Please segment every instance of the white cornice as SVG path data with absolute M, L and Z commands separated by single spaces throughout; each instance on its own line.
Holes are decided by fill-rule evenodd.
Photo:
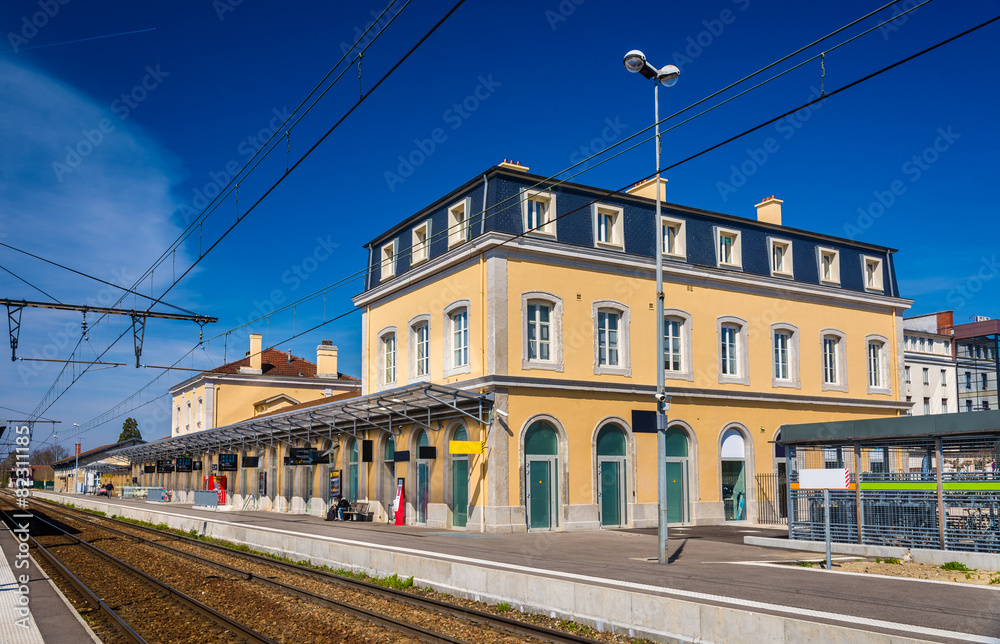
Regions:
M 168 389 L 168 394 L 173 395 L 194 388 L 205 382 L 210 382 L 216 384 L 226 384 L 250 386 L 284 386 L 293 385 L 298 388 L 309 389 L 341 389 L 345 390 L 360 389 L 361 381 L 350 381 L 335 379 L 310 378 L 291 376 L 248 376 L 244 375 L 212 372 L 204 372 L 179 383 Z
M 532 237 L 522 237 L 501 246 L 502 242 L 511 239 L 509 234 L 491 231 L 353 298 L 355 306 L 366 306 L 414 287 L 424 280 L 442 271 L 453 270 L 481 253 L 491 252 L 515 256 L 529 257 L 553 264 L 613 272 L 620 275 L 623 269 L 631 269 L 637 277 L 655 278 L 655 260 L 651 258 Z M 909 309 L 914 300 L 848 290 L 833 286 L 817 285 L 696 265 L 665 258 L 664 267 L 664 281 L 763 294 L 769 296 L 796 297 L 802 300 L 828 304 L 833 301 L 843 305 L 880 309 Z

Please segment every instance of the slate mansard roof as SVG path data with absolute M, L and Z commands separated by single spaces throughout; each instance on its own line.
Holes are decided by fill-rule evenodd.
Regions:
M 413 229 L 430 219 L 430 260 L 448 252 L 448 208 L 466 198 L 470 206 L 470 240 L 491 232 L 519 234 L 524 232 L 521 205 L 521 192 L 528 189 L 552 193 L 556 196 L 557 235 L 555 241 L 583 248 L 594 249 L 594 220 L 590 202 L 622 208 L 624 216 L 624 253 L 654 258 L 656 242 L 651 221 L 655 215 L 655 200 L 621 193 L 605 197 L 609 190 L 572 183 L 554 185 L 541 176 L 494 166 L 398 224 L 365 245 L 370 251 L 369 267 L 365 290 L 370 290 L 382 284 L 379 248 L 396 239 L 395 278 L 409 271 Z M 665 202 L 662 206 L 662 216 L 684 220 L 686 229 L 686 261 L 664 257 L 669 262 L 683 261 L 688 264 L 725 271 L 734 269 L 717 269 L 714 226 L 740 231 L 742 251 L 742 274 L 771 277 L 768 237 L 792 242 L 793 281 L 846 291 L 865 293 L 862 256 L 882 258 L 884 296 L 900 298 L 892 258 L 895 249 Z M 836 250 L 840 255 L 840 285 L 821 284 L 816 250 L 820 247 Z

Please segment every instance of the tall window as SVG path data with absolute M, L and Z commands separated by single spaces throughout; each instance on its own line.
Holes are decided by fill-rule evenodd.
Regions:
M 395 260 L 396 256 L 395 247 L 395 239 L 393 241 L 382 246 L 381 251 L 381 279 L 384 280 L 392 277 L 395 273 Z
M 883 355 L 883 343 L 876 341 L 870 341 L 868 344 L 868 383 L 870 388 L 878 388 L 880 389 L 885 387 L 882 361 Z
M 738 328 L 732 325 L 725 324 L 721 327 L 720 342 L 721 368 L 722 375 L 739 376 L 737 358 Z
M 838 362 L 839 346 L 839 338 L 831 336 L 827 336 L 823 338 L 823 381 L 827 384 L 839 384 Z
M 467 241 L 469 237 L 469 222 L 468 218 L 469 200 L 466 199 L 452 206 L 448 210 L 448 242 L 449 248 Z
M 543 227 L 547 220 L 547 211 L 548 203 L 544 201 L 536 199 L 528 199 L 527 206 L 527 229 L 530 230 Z
M 839 284 L 840 280 L 839 269 L 839 252 L 833 249 L 819 248 L 820 278 L 822 282 L 830 284 Z
M 923 400 L 923 414 L 928 416 L 931 412 L 930 407 L 930 398 L 926 397 Z
M 429 325 L 425 322 L 417 325 L 414 329 L 414 336 L 416 353 L 415 360 L 415 369 L 417 377 L 429 375 L 430 371 L 429 342 Z
M 906 384 L 910 384 L 911 382 L 911 371 L 910 366 L 905 366 L 904 369 L 904 379 Z
M 550 334 L 551 307 L 545 304 L 532 303 L 527 306 L 528 354 L 528 360 L 535 360 L 548 361 L 551 359 Z
M 452 337 L 453 367 L 465 366 L 469 364 L 469 341 L 468 310 L 461 310 L 451 315 L 452 329 Z
M 598 365 L 603 366 L 610 366 L 615 367 L 620 366 L 619 345 L 619 327 L 620 315 L 613 311 L 598 311 Z
M 786 331 L 775 331 L 773 340 L 774 344 L 774 378 L 780 380 L 790 380 L 789 359 L 790 334 Z
M 988 374 L 982 372 L 981 377 L 981 383 L 982 385 L 981 389 L 982 391 L 986 391 L 989 389 L 988 384 Z
M 972 386 L 971 382 L 972 384 L 971 372 L 965 372 L 965 389 L 967 390 L 971 390 Z
M 428 220 L 414 228 L 412 235 L 411 266 L 429 258 L 430 220 Z
M 940 381 L 942 386 L 946 386 L 947 382 L 947 372 L 945 369 L 941 369 L 940 372 Z
M 383 363 L 383 384 L 387 384 L 394 383 L 396 379 L 396 339 L 395 334 L 390 334 L 383 337 L 382 343 Z
M 665 320 L 664 331 L 664 369 L 669 372 L 680 372 L 682 369 L 682 356 L 681 331 L 682 325 L 681 321 L 669 319 Z
M 719 237 L 719 257 L 720 263 L 727 264 L 734 264 L 736 235 L 723 233 Z
M 929 385 L 929 369 L 927 368 L 923 368 L 922 371 L 922 379 L 923 385 Z

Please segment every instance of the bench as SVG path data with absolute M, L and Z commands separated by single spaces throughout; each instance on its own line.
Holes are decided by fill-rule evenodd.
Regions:
M 362 521 L 373 521 L 373 512 L 369 511 L 369 503 L 356 502 L 352 502 L 349 508 L 344 511 L 344 516 L 345 520 Z

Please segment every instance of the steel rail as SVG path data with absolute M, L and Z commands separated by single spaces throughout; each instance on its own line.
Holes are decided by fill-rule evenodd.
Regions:
M 71 515 L 81 515 L 92 523 L 97 521 L 112 522 L 137 530 L 209 550 L 292 573 L 356 590 L 364 591 L 425 610 L 432 610 L 452 617 L 498 628 L 518 635 L 556 644 L 599 644 L 598 640 L 556 630 L 491 613 L 409 593 L 404 591 L 277 560 L 261 555 L 236 550 L 223 546 L 107 517 L 98 516 L 76 508 L 67 508 L 45 500 L 46 509 L 53 508 Z M 174 549 L 159 542 L 143 540 L 147 544 L 156 546 L 261 583 L 275 585 L 290 593 L 299 593 L 306 599 L 318 598 L 321 602 L 329 602 L 344 606 L 351 610 L 360 610 L 355 607 L 245 571 Z M 363 618 L 372 621 L 383 619 L 402 624 L 389 617 L 368 613 L 362 613 Z M 115 528 L 99 526 L 104 529 L 122 534 L 131 538 L 139 538 Z M 440 634 L 420 630 L 418 636 L 440 638 Z M 462 640 L 440 639 L 441 642 L 462 642 Z M 407 629 L 414 627 L 403 624 Z
M 166 592 L 196 612 L 206 617 L 220 626 L 231 629 L 251 642 L 257 642 L 261 644 L 278 644 L 276 641 L 228 617 L 177 589 L 155 578 L 86 541 L 75 536 L 57 525 L 34 514 L 32 518 L 53 528 L 63 535 L 71 539 L 88 551 L 108 561 L 129 573 Z M 6 522 L 13 522 L 13 518 L 8 516 L 7 510 L 0 510 Z

